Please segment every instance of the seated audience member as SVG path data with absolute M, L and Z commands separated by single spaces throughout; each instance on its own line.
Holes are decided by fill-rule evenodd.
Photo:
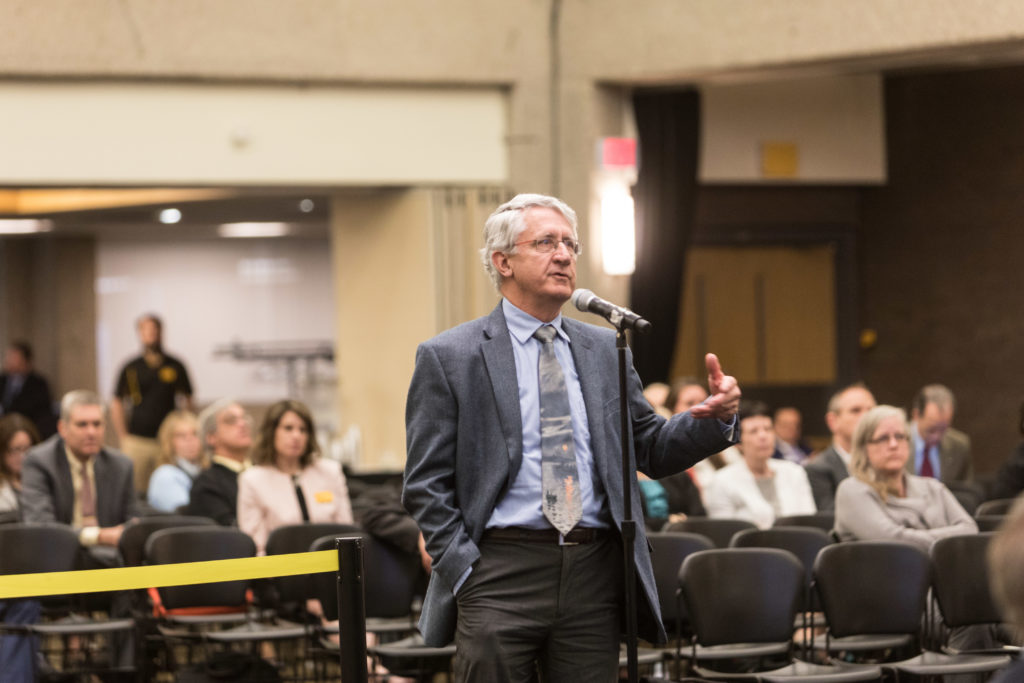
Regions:
M 904 470 L 910 454 L 910 432 L 903 409 L 882 405 L 873 408 L 862 417 L 854 433 L 850 476 L 840 484 L 836 492 L 835 529 L 841 540 L 900 540 L 912 543 L 927 551 L 934 541 L 944 537 L 978 532 L 978 527 L 947 487 L 935 478 L 916 476 Z
M 955 398 L 948 388 L 938 383 L 922 387 L 913 400 L 911 434 L 913 440 L 911 453 L 907 463 L 907 470 L 920 476 L 933 477 L 945 483 L 971 481 L 973 477 L 973 463 L 971 458 L 969 437 L 951 427 L 955 408 Z
M 993 539 L 989 547 L 987 557 L 991 590 L 996 603 L 1002 610 L 1006 621 L 1016 632 L 1019 639 L 1024 633 L 1024 502 L 1018 500 L 1008 514 L 1001 528 Z M 1024 680 L 1024 660 L 1019 654 L 1008 668 L 991 679 L 990 683 L 1018 683 Z
M 104 404 L 100 396 L 92 391 L 77 390 L 67 393 L 61 401 L 58 435 L 36 446 L 28 452 L 23 465 L 21 502 L 23 521 L 67 524 L 77 531 L 79 540 L 85 551 L 82 556 L 82 569 L 114 567 L 120 564 L 117 548 L 125 524 L 140 513 L 134 486 L 133 464 L 127 456 L 103 447 L 105 428 Z M 100 594 L 85 602 L 91 607 L 96 599 L 110 602 L 104 606 L 112 617 L 126 617 L 131 612 L 131 597 L 128 591 L 116 591 L 109 598 Z M 135 655 L 131 636 L 117 635 L 114 644 L 119 666 L 130 666 Z
M 678 378 L 673 382 L 663 404 L 674 414 L 684 412 L 707 399 L 708 393 L 696 378 L 689 377 Z
M 254 539 L 259 554 L 264 554 L 267 540 L 271 532 L 278 527 L 306 522 L 353 523 L 353 516 L 345 477 L 338 463 L 321 458 L 311 414 L 308 408 L 298 401 L 284 400 L 271 405 L 261 425 L 253 457 L 253 466 L 238 476 L 237 520 L 239 528 Z
M 794 407 L 789 406 L 778 408 L 774 413 L 774 423 L 777 440 L 776 448 L 783 459 L 800 464 L 806 461 L 811 452 L 811 448 L 802 440 L 802 416 L 799 410 Z
M 684 471 L 658 480 L 653 480 L 638 471 L 637 475 L 644 507 L 645 524 L 649 530 L 658 531 L 668 522 L 682 521 L 691 516 L 707 516 L 699 491 L 690 474 Z
M 17 341 L 10 344 L 5 352 L 0 380 L 0 415 L 17 413 L 24 416 L 33 422 L 41 439 L 47 438 L 56 432 L 56 422 L 49 385 L 44 377 L 34 371 L 32 347 L 26 342 Z
M 21 414 L 13 413 L 0 417 L 0 447 L 3 451 L 0 461 L 0 518 L 4 521 L 18 521 L 22 463 L 28 449 L 39 442 L 35 425 Z M 33 668 L 36 646 L 33 637 L 18 635 L 2 634 L 0 638 L 0 670 L 3 674 L 3 680 L 15 683 L 31 683 L 34 679 Z M 16 624 L 28 624 L 37 622 L 40 614 L 40 603 L 34 600 L 22 599 L 18 600 L 0 600 L 0 621 Z
M 662 382 L 654 382 L 644 387 L 643 394 L 645 398 L 656 411 L 665 407 L 666 400 L 670 389 L 668 385 Z
M 994 499 L 1003 498 L 1015 498 L 1024 490 L 1024 440 L 1014 450 L 997 472 L 990 497 Z M 1024 403 L 1021 403 L 1017 426 L 1021 435 L 1024 436 Z
M 853 434 L 859 420 L 865 413 L 876 405 L 874 396 L 861 382 L 846 387 L 837 392 L 830 398 L 826 415 L 826 422 L 833 438 L 831 445 L 815 457 L 804 464 L 814 497 L 816 506 L 819 511 L 830 512 L 834 510 L 835 491 L 841 481 L 848 477 Z
M 173 512 L 188 505 L 194 480 L 199 475 L 206 463 L 199 435 L 199 424 L 196 415 L 188 411 L 172 411 L 162 422 L 157 435 L 160 451 L 159 464 L 149 481 L 147 501 L 154 509 L 165 512 Z
M 0 521 L 17 521 L 19 514 L 19 498 L 22 486 L 21 477 L 24 458 L 29 449 L 40 441 L 34 424 L 24 416 L 13 412 L 0 418 L 0 447 L 3 451 L 0 460 Z
M 88 549 L 98 566 L 116 566 L 116 548 L 123 530 L 123 525 L 139 513 L 133 486 L 133 464 L 124 454 L 103 447 L 105 428 L 104 406 L 100 396 L 90 391 L 79 390 L 70 392 L 62 398 L 58 428 L 58 437 L 47 440 L 29 451 L 23 465 L 21 502 L 24 521 L 68 524 L 78 530 L 80 543 Z
M 232 399 L 222 399 L 207 407 L 199 416 L 200 435 L 204 451 L 210 458 L 210 466 L 198 475 L 192 485 L 189 503 L 185 510 L 186 514 L 209 517 L 224 526 L 234 526 L 236 522 L 238 487 L 237 477 L 250 465 L 249 457 L 252 441 L 252 419 L 240 404 Z
M 777 516 L 804 514 L 813 514 L 816 510 L 807 477 L 802 467 L 788 461 L 772 457 L 775 450 L 775 436 L 770 412 L 764 402 L 741 400 L 739 413 L 740 435 L 739 449 L 743 459 L 717 471 L 704 491 L 704 504 L 710 517 L 731 518 L 749 520 L 761 528 L 769 528 Z

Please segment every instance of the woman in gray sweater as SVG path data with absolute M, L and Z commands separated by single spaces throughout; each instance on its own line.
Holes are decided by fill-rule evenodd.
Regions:
M 935 540 L 949 536 L 977 533 L 977 525 L 944 484 L 933 478 L 916 476 L 905 471 L 904 467 L 910 455 L 909 432 L 905 413 L 902 409 L 887 405 L 881 405 L 872 409 L 861 418 L 854 433 L 850 476 L 839 485 L 836 495 L 835 530 L 841 540 L 902 540 L 916 545 L 927 551 Z

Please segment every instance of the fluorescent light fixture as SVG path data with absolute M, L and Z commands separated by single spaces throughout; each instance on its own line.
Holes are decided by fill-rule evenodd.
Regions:
M 282 222 L 240 222 L 223 224 L 218 227 L 218 233 L 221 237 L 230 238 L 261 238 L 280 237 L 290 234 L 289 224 Z
M 168 208 L 160 211 L 159 216 L 159 221 L 164 224 L 175 224 L 181 221 L 182 215 L 181 211 L 175 208 Z
M 601 191 L 601 226 L 603 270 L 609 275 L 631 275 L 635 268 L 635 232 L 634 203 L 628 186 L 619 182 L 605 182 Z
M 0 219 L 0 234 L 28 234 L 53 231 L 53 221 L 45 219 Z

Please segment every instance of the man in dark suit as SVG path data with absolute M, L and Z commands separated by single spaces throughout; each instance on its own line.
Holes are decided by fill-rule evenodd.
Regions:
M 520 195 L 498 208 L 486 222 L 483 261 L 503 299 L 491 314 L 448 331 L 420 346 L 406 406 L 407 460 L 403 500 L 423 532 L 434 566 L 419 622 L 426 642 L 444 645 L 455 635 L 457 681 L 530 681 L 539 667 L 543 680 L 616 680 L 623 596 L 620 528 L 623 504 L 615 333 L 560 316 L 575 287 L 578 244 L 575 212 L 559 200 L 541 195 Z M 731 444 L 740 392 L 734 378 L 724 375 L 715 356 L 708 354 L 710 397 L 702 404 L 668 421 L 652 412 L 635 371 L 629 374 L 627 393 L 631 428 L 631 468 L 656 478 L 680 471 Z M 638 523 L 634 554 L 637 570 L 639 635 L 656 643 L 665 639 L 642 518 L 640 490 L 635 475 L 631 482 L 633 517 Z M 560 468 L 558 486 L 549 489 L 550 445 L 555 437 L 564 439 L 553 455 Z M 561 414 L 548 413 L 557 393 Z
M 863 383 L 857 383 L 846 387 L 835 393 L 830 399 L 826 416 L 826 422 L 833 436 L 832 445 L 804 464 L 815 501 L 818 512 L 834 512 L 835 491 L 840 482 L 849 475 L 848 468 L 851 456 L 853 433 L 861 417 L 876 404 L 875 398 Z
M 26 342 L 16 341 L 11 343 L 4 353 L 3 371 L 0 375 L 0 415 L 5 414 L 18 413 L 26 417 L 34 423 L 41 438 L 45 439 L 54 434 L 56 430 L 56 422 L 49 385 L 44 377 L 34 371 L 32 347 Z
M 911 423 L 912 450 L 906 466 L 907 471 L 918 475 L 934 477 L 946 484 L 969 482 L 973 479 L 973 463 L 970 452 L 970 440 L 967 435 L 951 427 L 955 408 L 954 394 L 941 383 L 924 386 L 914 397 L 911 408 L 912 425 Z
M 36 446 L 27 454 L 23 467 L 22 515 L 26 522 L 60 523 L 70 525 L 78 531 L 80 541 L 99 565 L 111 566 L 116 563 L 116 549 L 125 523 L 139 513 L 133 483 L 133 466 L 131 461 L 121 453 L 103 447 L 105 425 L 103 400 L 91 391 L 71 391 L 62 398 L 58 435 Z
M 241 405 L 232 399 L 220 399 L 206 408 L 199 417 L 200 435 L 204 450 L 211 456 L 211 465 L 197 476 L 190 492 L 190 501 L 185 510 L 187 514 L 208 517 L 225 526 L 236 526 L 238 485 L 236 477 L 250 465 L 249 457 L 252 444 L 252 419 Z

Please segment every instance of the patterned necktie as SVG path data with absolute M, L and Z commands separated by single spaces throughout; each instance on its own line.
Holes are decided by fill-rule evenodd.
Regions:
M 87 465 L 83 465 L 81 469 L 81 480 L 80 505 L 83 519 L 82 522 L 83 526 L 94 526 L 97 524 L 96 519 L 95 502 L 94 493 L 89 474 Z
M 582 503 L 575 457 L 572 426 L 568 395 L 563 373 L 554 352 L 553 342 L 556 332 L 554 327 L 545 324 L 532 335 L 542 343 L 538 364 L 540 393 L 543 511 L 546 517 L 564 536 L 582 519 Z
M 935 477 L 930 457 L 930 453 L 933 447 L 928 444 L 924 445 L 922 460 L 919 474 L 923 477 Z

